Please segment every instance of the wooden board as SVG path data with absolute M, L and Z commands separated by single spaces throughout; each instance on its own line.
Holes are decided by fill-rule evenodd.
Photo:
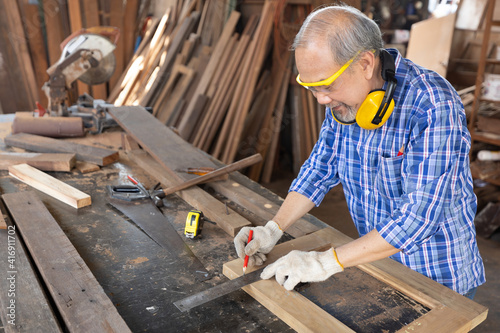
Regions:
M 2 211 L 0 209 L 0 229 L 4 230 L 7 229 L 7 225 Z
M 488 0 L 461 0 L 460 3 L 457 15 L 455 26 L 456 29 L 473 30 L 480 30 L 480 25 L 484 17 L 485 12 L 487 5 Z
M 19 230 L 34 261 L 64 321 L 66 326 L 70 332 L 132 332 L 118 313 L 115 307 L 87 266 L 56 221 L 34 192 L 18 192 L 4 195 L 2 197 Z M 49 240 L 51 246 L 47 246 Z
M 13 165 L 9 167 L 9 175 L 55 198 L 75 208 L 79 208 L 91 205 L 91 197 L 77 189 L 43 172 L 26 164 Z
M 0 170 L 8 170 L 8 167 L 13 165 L 25 163 L 31 166 L 44 171 L 62 171 L 69 172 L 75 165 L 76 159 L 75 154 L 63 153 L 26 153 L 4 152 L 0 152 Z
M 17 134 L 8 136 L 4 140 L 5 144 L 12 146 L 37 152 L 56 153 L 74 153 L 77 160 L 85 161 L 99 165 L 104 166 L 116 161 L 119 159 L 119 155 L 117 151 L 103 148 L 95 147 L 49 138 L 41 136 L 23 133 L 19 133 Z
M 390 259 L 385 259 L 369 264 L 356 267 L 429 308 L 428 312 L 410 323 L 398 332 L 444 332 L 465 332 L 474 328 L 486 318 L 488 309 L 483 306 L 420 274 Z M 299 332 L 352 332 L 354 331 L 296 291 L 288 291 L 278 285 L 274 279 L 259 281 L 243 288 L 249 294 L 293 328 Z M 267 265 L 293 250 L 299 250 L 308 251 L 326 248 L 332 246 L 336 247 L 353 240 L 332 228 L 325 228 L 314 233 L 276 246 L 268 256 Z M 231 279 L 241 276 L 243 263 L 240 258 L 224 264 L 223 273 Z
M 251 226 L 251 223 L 234 211 L 228 208 L 222 203 L 200 188 L 196 186 L 186 189 L 177 193 L 182 199 L 195 208 L 203 211 L 204 215 L 210 220 L 216 222 L 218 226 L 230 235 L 234 237 L 242 227 Z M 134 150 L 128 152 L 128 156 L 154 178 L 161 183 L 163 188 L 166 188 L 177 184 L 178 178 L 167 172 L 164 167 L 152 158 L 149 154 L 142 150 Z
M 28 258 L 26 250 L 19 233 L 15 226 L 9 223 L 8 230 L 0 230 L 0 255 L 2 259 L 0 262 L 0 270 L 2 273 L 2 279 L 0 279 L 0 318 L 6 333 L 23 332 L 62 332 L 49 301 L 46 296 L 41 284 Z
M 447 68 L 451 50 L 456 13 L 439 18 L 434 18 L 418 22 L 412 25 L 411 30 L 406 57 L 421 66 L 435 71 L 444 77 L 446 76 Z M 436 34 L 436 30 L 441 33 Z

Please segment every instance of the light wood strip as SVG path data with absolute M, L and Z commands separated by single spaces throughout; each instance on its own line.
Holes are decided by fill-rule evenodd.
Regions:
M 91 205 L 91 197 L 77 189 L 41 171 L 26 164 L 21 164 L 9 167 L 9 175 L 55 198 L 75 208 L 79 208 Z

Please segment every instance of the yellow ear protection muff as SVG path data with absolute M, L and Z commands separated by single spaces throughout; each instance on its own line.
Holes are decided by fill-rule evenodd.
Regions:
M 394 108 L 394 102 L 393 97 L 397 84 L 397 80 L 395 77 L 395 62 L 390 53 L 383 49 L 380 50 L 381 66 L 382 67 L 381 74 L 383 79 L 388 83 L 385 91 L 380 89 L 374 90 L 370 92 L 359 108 L 356 115 L 356 123 L 361 127 L 365 129 L 375 129 L 380 127 L 385 123 L 392 113 Z
M 357 112 L 355 121 L 360 127 L 369 130 L 381 127 L 387 120 L 392 113 L 394 108 L 394 102 L 393 97 L 397 84 L 397 80 L 395 77 L 395 62 L 391 55 L 386 50 L 382 49 L 380 51 L 381 65 L 382 68 L 381 73 L 382 77 L 387 83 L 386 90 L 378 89 L 371 91 L 360 106 Z M 333 118 L 343 124 L 352 124 L 355 122 L 350 123 L 341 122 L 336 119 L 332 112 Z

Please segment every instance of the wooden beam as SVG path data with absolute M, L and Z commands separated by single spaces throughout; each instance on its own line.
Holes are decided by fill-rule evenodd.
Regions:
M 432 332 L 440 333 L 469 331 L 485 320 L 488 309 L 481 305 L 426 277 L 391 259 L 383 259 L 371 264 L 356 266 L 380 281 L 385 283 L 412 299 L 428 307 L 430 311 L 416 319 L 398 332 L 413 332 L 417 333 Z M 296 291 L 287 291 L 273 279 L 267 280 L 261 280 L 243 288 L 249 294 L 294 329 L 300 332 L 354 332 L 345 325 Z M 275 261 L 292 250 L 310 251 L 332 246 L 336 247 L 353 240 L 332 228 L 325 228 L 314 233 L 276 246 L 268 256 L 267 265 Z M 242 258 L 224 264 L 223 273 L 231 279 L 241 276 L 243 263 Z M 250 271 L 256 269 L 252 267 Z
M 3 273 L 3 277 L 0 281 L 0 318 L 3 324 L 3 328 L 6 333 L 31 332 L 62 332 L 62 330 L 42 286 L 29 258 L 18 229 L 10 222 L 7 230 L 0 230 L 0 256 L 5 259 L 0 261 L 0 269 Z M 14 247 L 15 255 L 11 252 Z M 11 288 L 13 284 L 16 288 Z
M 7 225 L 2 211 L 0 209 L 0 229 L 4 229 L 3 230 L 7 229 Z M 6 242 L 5 244 L 7 244 Z
M 21 164 L 9 167 L 9 175 L 65 203 L 75 208 L 79 208 L 91 205 L 91 197 L 77 189 L 43 172 L 26 164 Z
M 70 332 L 131 332 L 127 325 L 88 267 L 57 222 L 34 192 L 18 192 L 1 196 L 21 233 L 28 249 L 64 321 L 66 326 Z M 48 240 L 51 246 L 47 247 Z
M 44 171 L 58 171 L 69 172 L 75 165 L 76 159 L 75 154 L 69 154 L 63 153 L 59 154 L 51 153 L 28 153 L 6 152 L 0 152 L 0 170 L 8 170 L 9 166 L 26 163 L 31 166 Z
M 199 187 L 193 187 L 175 193 L 190 205 L 197 209 L 202 210 L 205 216 L 207 216 L 210 220 L 215 221 L 220 228 L 233 237 L 237 234 L 242 227 L 251 226 L 250 222 L 232 210 L 228 208 L 221 202 L 210 195 Z M 142 150 L 135 150 L 127 153 L 131 160 L 133 161 L 146 171 L 152 177 L 161 183 L 164 189 L 178 183 L 178 178 L 166 171 L 165 168 L 152 158 L 149 154 Z
M 119 156 L 118 152 L 113 150 L 74 143 L 67 141 L 49 138 L 41 136 L 23 133 L 20 133 L 8 136 L 4 140 L 5 144 L 12 146 L 37 152 L 56 153 L 73 153 L 76 155 L 76 159 L 96 164 L 101 166 L 105 166 L 118 160 Z
M 72 33 L 79 31 L 83 28 L 82 10 L 80 0 L 67 0 L 69 19 L 70 20 L 71 32 Z M 78 89 L 78 96 L 89 92 L 89 86 L 86 84 L 76 79 L 77 91 Z

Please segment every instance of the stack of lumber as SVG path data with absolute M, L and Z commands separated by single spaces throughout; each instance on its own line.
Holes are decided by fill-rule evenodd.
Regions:
M 136 105 L 152 108 L 154 116 L 167 126 L 175 129 L 182 138 L 227 164 L 259 152 L 265 160 L 249 170 L 250 178 L 269 182 L 275 162 L 284 115 L 287 110 L 288 94 L 292 93 L 290 112 L 294 127 L 292 137 L 297 137 L 294 149 L 294 165 L 300 165 L 307 157 L 317 138 L 320 120 L 313 96 L 293 83 L 292 71 L 293 59 L 288 47 L 300 24 L 287 24 L 288 34 L 283 36 L 284 22 L 291 19 L 301 23 L 311 8 L 303 5 L 287 5 L 283 0 L 264 0 L 261 10 L 244 20 L 240 12 L 226 8 L 213 9 L 212 1 L 208 0 L 199 8 L 189 1 L 185 2 L 181 15 L 174 13 L 176 8 L 169 8 L 163 16 L 152 24 L 139 48 L 110 96 L 110 100 L 117 106 Z

